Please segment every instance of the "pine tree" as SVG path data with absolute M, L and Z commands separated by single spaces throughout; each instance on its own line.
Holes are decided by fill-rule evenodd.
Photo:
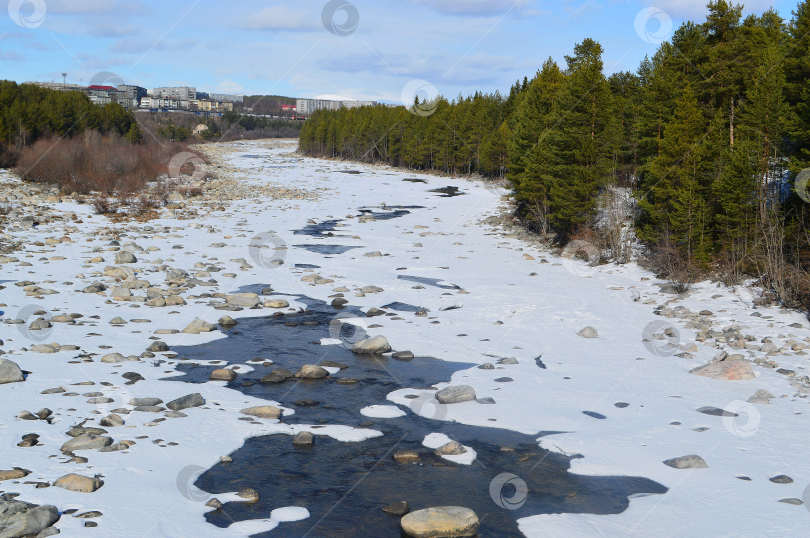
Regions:
M 544 62 L 542 69 L 533 80 L 524 94 L 523 98 L 515 113 L 515 122 L 509 142 L 509 173 L 508 177 L 514 186 L 520 199 L 532 198 L 530 192 L 534 190 L 531 184 L 531 180 L 524 175 L 527 165 L 526 158 L 536 145 L 545 143 L 544 134 L 551 126 L 550 115 L 564 81 L 564 76 L 555 62 L 550 58 Z M 521 185 L 526 180 L 527 185 Z
M 125 137 L 131 144 L 136 145 L 141 143 L 143 136 L 137 122 L 133 122 L 130 128 Z
M 706 190 L 703 159 L 704 141 L 708 133 L 706 124 L 691 85 L 687 85 L 678 98 L 672 121 L 665 126 L 660 153 L 647 166 L 649 177 L 644 190 L 639 195 L 639 207 L 643 211 L 641 237 L 655 244 L 667 235 L 672 237 L 681 251 L 687 254 L 690 259 L 696 254 L 703 255 L 708 250 Z
M 602 47 L 594 40 L 587 39 L 575 46 L 573 57 L 565 56 L 568 65 L 566 83 L 554 105 L 553 122 L 548 131 L 548 161 L 550 222 L 564 237 L 578 226 L 586 223 L 594 216 L 596 208 L 596 196 L 611 174 L 613 156 L 618 145 L 619 137 L 614 98 L 603 72 Z

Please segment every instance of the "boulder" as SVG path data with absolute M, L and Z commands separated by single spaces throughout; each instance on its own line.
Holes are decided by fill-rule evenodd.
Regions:
M 100 479 L 88 477 L 71 473 L 61 477 L 54 481 L 53 486 L 77 492 L 91 493 L 102 487 L 103 483 Z
M 586 338 L 597 338 L 598 334 L 597 330 L 593 327 L 587 326 L 576 333 L 581 337 Z
M 398 516 L 402 516 L 409 513 L 410 509 L 409 504 L 405 501 L 399 501 L 386 506 L 382 508 L 382 511 L 386 513 Z
M 128 405 L 135 406 L 156 406 L 162 404 L 163 400 L 159 398 L 148 397 L 146 398 L 133 398 L 129 400 Z
M 24 377 L 22 371 L 17 363 L 4 359 L 0 359 L 0 384 L 5 384 L 19 382 L 24 382 Z
M 248 307 L 252 307 L 258 305 L 260 302 L 259 296 L 254 293 L 237 293 L 226 296 L 226 303 L 231 306 Z
M 124 425 L 124 420 L 117 414 L 113 413 L 106 417 L 102 418 L 99 422 L 100 426 L 111 427 L 116 427 Z
M 457 441 L 450 441 L 436 450 L 435 454 L 440 456 L 453 455 L 459 455 L 467 453 L 467 449 Z
M 260 500 L 260 496 L 258 492 L 254 489 L 249 487 L 245 487 L 240 490 L 237 494 L 238 497 L 245 499 L 246 500 L 242 502 L 255 503 Z
M 298 378 L 309 379 L 318 379 L 323 378 L 329 376 L 329 372 L 323 368 L 319 366 L 315 365 L 303 365 L 296 373 L 294 377 Z
M 204 398 L 198 393 L 194 393 L 176 399 L 166 404 L 168 408 L 174 411 L 179 411 L 188 408 L 201 406 L 205 404 Z
M 137 258 L 131 252 L 127 251 L 119 251 L 115 257 L 115 263 L 120 264 L 137 263 Z
M 209 376 L 209 380 L 229 381 L 228 382 L 235 380 L 237 377 L 237 372 L 232 369 L 217 369 L 212 372 Z
M 306 431 L 302 431 L 295 434 L 292 440 L 293 445 L 300 446 L 309 446 L 313 445 L 314 441 L 314 437 L 312 433 Z
M 145 351 L 152 352 L 165 352 L 169 351 L 169 346 L 165 342 L 159 341 L 154 341 Z
M 670 459 L 663 462 L 666 465 L 676 469 L 708 468 L 707 462 L 697 455 L 689 455 Z
M 54 505 L 37 505 L 21 501 L 2 495 L 0 499 L 0 538 L 18 538 L 26 536 L 35 536 L 52 526 L 60 518 L 58 510 Z
M 243 409 L 239 412 L 242 414 L 266 419 L 276 419 L 280 418 L 282 414 L 282 410 L 274 406 L 260 406 Z
M 35 345 L 31 347 L 31 351 L 38 353 L 48 354 L 55 353 L 59 350 L 52 345 L 48 344 L 38 344 L 40 345 Z
M 106 363 L 113 363 L 111 364 L 123 362 L 128 360 L 126 357 L 119 353 L 111 353 L 105 355 L 101 357 L 101 362 Z
M 351 351 L 357 354 L 381 354 L 390 351 L 391 347 L 384 336 L 374 336 L 376 337 L 367 338 L 359 341 L 352 346 Z
M 219 326 L 228 327 L 235 326 L 238 322 L 226 314 L 217 321 L 221 325 Z
M 413 450 L 409 449 L 402 449 L 393 454 L 393 459 L 397 461 L 410 462 L 419 461 L 420 457 L 419 453 Z
M 401 518 L 401 527 L 408 536 L 415 538 L 445 538 L 472 537 L 477 534 L 479 527 L 479 520 L 474 511 L 464 507 L 448 506 L 423 509 L 410 513 Z
M 442 404 L 450 404 L 476 400 L 476 395 L 474 390 L 472 387 L 465 385 L 461 385 L 457 386 L 452 386 L 439 390 L 435 395 L 435 399 Z
M 696 368 L 689 372 L 693 374 L 714 379 L 727 380 L 748 380 L 756 377 L 749 362 L 745 360 L 726 360 L 726 361 L 710 363 Z
M 272 300 L 264 301 L 263 306 L 266 308 L 285 308 L 289 307 L 289 302 L 285 300 L 279 299 Z
M 30 472 L 30 471 L 16 467 L 11 470 L 0 470 L 0 481 L 10 480 L 14 480 L 26 477 Z
M 112 444 L 113 438 L 91 434 L 82 434 L 64 443 L 60 450 L 63 452 L 73 452 L 83 450 L 95 450 L 103 448 Z

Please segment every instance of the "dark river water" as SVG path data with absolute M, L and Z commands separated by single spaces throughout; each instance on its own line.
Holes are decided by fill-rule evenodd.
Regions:
M 562 513 L 617 514 L 628 508 L 630 494 L 664 494 L 668 488 L 646 478 L 615 476 L 588 477 L 569 473 L 570 458 L 541 449 L 536 441 L 543 434 L 527 435 L 493 427 L 476 427 L 424 418 L 405 408 L 407 415 L 391 419 L 369 418 L 358 413 L 365 405 L 390 404 L 385 395 L 401 388 L 426 388 L 437 382 L 449 381 L 454 372 L 474 366 L 421 357 L 405 360 L 355 355 L 341 345 L 322 346 L 315 342 L 330 336 L 329 326 L 337 313 L 365 315 L 351 308 L 338 310 L 325 303 L 305 297 L 299 297 L 308 307 L 306 312 L 240 320 L 237 326 L 226 331 L 227 338 L 197 346 L 172 348 L 183 358 L 204 361 L 226 358 L 232 364 L 244 363 L 257 357 L 275 362 L 272 366 L 258 366 L 253 373 L 241 375 L 228 386 L 247 395 L 276 401 L 297 411 L 282 420 L 288 424 L 341 425 L 378 430 L 385 435 L 356 443 L 344 443 L 317 434 L 312 448 L 294 448 L 290 436 L 280 434 L 251 438 L 232 455 L 233 463 L 218 464 L 201 475 L 194 485 L 214 495 L 251 486 L 261 494 L 256 504 L 230 503 L 205 515 L 210 523 L 224 528 L 236 521 L 267 518 L 273 509 L 288 506 L 307 507 L 311 516 L 306 520 L 282 524 L 261 536 L 286 538 L 323 537 L 401 537 L 398 517 L 381 512 L 381 508 L 398 501 L 408 501 L 412 511 L 433 506 L 459 505 L 475 510 L 481 521 L 480 537 L 518 537 L 517 519 L 537 514 Z M 302 364 L 317 364 L 324 360 L 336 361 L 349 366 L 326 379 L 261 384 L 261 378 L 279 366 L 295 372 Z M 478 458 L 471 466 L 459 465 L 439 457 L 422 445 L 423 437 L 436 431 L 475 449 Z M 492 481 L 502 473 L 512 473 L 524 481 L 528 489 L 524 504 L 515 510 L 500 507 L 490 493 Z M 178 368 L 188 374 L 172 382 L 204 383 L 215 366 L 182 365 Z M 396 462 L 391 455 L 402 448 L 418 451 L 422 459 L 416 463 Z M 500 494 L 509 499 L 516 493 L 513 485 L 506 485 Z M 338 384 L 340 378 L 355 378 L 355 384 Z M 379 316 L 381 323 L 406 323 Z M 490 406 L 480 404 L 481 414 L 487 416 Z M 258 291 L 264 286 L 258 285 L 241 291 Z M 362 336 L 342 334 L 347 340 Z M 412 313 L 400 312 L 405 319 Z

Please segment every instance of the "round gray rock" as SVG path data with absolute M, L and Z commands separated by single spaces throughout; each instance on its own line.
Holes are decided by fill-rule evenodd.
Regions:
M 477 534 L 479 527 L 479 521 L 475 512 L 467 508 L 454 506 L 438 507 L 415 511 L 404 516 L 401 520 L 402 529 L 409 536 L 416 538 L 449 538 L 472 537 Z

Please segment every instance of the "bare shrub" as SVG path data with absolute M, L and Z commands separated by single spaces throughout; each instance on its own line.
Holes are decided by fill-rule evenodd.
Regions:
M 203 191 L 201 187 L 191 185 L 193 186 L 183 186 L 178 189 L 178 192 L 185 197 L 196 197 L 202 195 Z
M 106 196 L 99 195 L 92 199 L 91 204 L 97 214 L 106 215 L 116 214 L 120 208 L 120 203 L 115 199 L 109 198 Z
M 63 192 L 84 194 L 94 191 L 112 195 L 127 195 L 139 192 L 149 184 L 167 176 L 169 163 L 174 156 L 189 149 L 185 144 L 175 143 L 160 144 L 156 142 L 134 145 L 116 135 L 102 136 L 94 131 L 87 131 L 73 138 L 41 140 L 23 150 L 15 170 L 24 180 L 58 184 Z
M 652 247 L 647 262 L 660 278 L 668 280 L 678 293 L 684 293 L 690 290 L 692 285 L 701 273 L 701 269 L 692 264 L 685 253 L 680 252 L 671 240 L 666 236 L 659 244 Z

